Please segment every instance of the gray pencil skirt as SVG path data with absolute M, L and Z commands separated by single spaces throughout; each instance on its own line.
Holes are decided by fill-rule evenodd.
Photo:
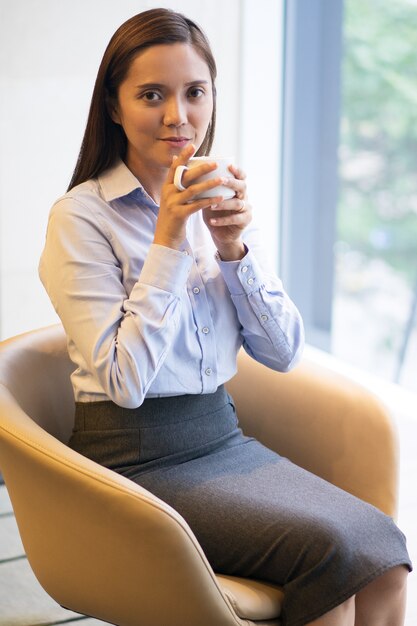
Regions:
M 232 399 L 222 385 L 215 394 L 147 399 L 139 409 L 124 409 L 111 402 L 77 403 L 74 430 L 69 445 L 82 454 L 138 483 L 171 505 L 186 519 L 216 572 L 270 581 L 284 588 L 285 594 L 282 621 L 287 626 L 300 626 L 318 618 L 356 593 L 375 578 L 394 566 L 403 565 L 412 570 L 404 536 L 391 519 L 375 508 L 297 466 L 267 448 L 254 439 L 244 436 L 239 427 Z

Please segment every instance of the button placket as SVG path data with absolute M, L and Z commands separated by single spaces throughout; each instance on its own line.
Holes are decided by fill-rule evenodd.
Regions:
M 208 393 L 214 390 L 216 383 L 216 355 L 215 332 L 213 332 L 213 325 L 210 308 L 201 274 L 200 273 L 195 255 L 193 253 L 193 266 L 189 278 L 189 287 L 190 301 L 192 308 L 201 350 L 200 374 L 202 378 L 202 387 L 203 393 Z

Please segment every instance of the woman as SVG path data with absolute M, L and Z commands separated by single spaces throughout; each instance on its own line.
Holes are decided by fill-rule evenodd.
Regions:
M 230 166 L 230 177 L 199 183 L 200 174 L 216 169 L 215 163 L 204 164 L 185 172 L 182 190 L 174 184 L 176 167 L 186 165 L 192 154 L 208 154 L 213 140 L 216 108 L 215 65 L 207 40 L 198 26 L 184 16 L 161 8 L 138 14 L 121 26 L 110 41 L 99 69 L 81 152 L 68 192 L 53 206 L 39 273 L 66 331 L 70 355 L 77 367 L 72 378 L 76 402 L 75 426 L 70 445 L 83 454 L 139 483 L 175 507 L 188 521 L 216 571 L 272 581 L 285 588 L 284 624 L 396 626 L 403 623 L 407 571 L 412 569 L 403 536 L 390 519 L 373 508 L 283 459 L 239 431 L 232 400 L 222 385 L 235 373 L 237 352 L 241 345 L 257 360 L 276 370 L 287 371 L 299 360 L 303 345 L 303 329 L 299 313 L 284 291 L 280 280 L 267 270 L 247 201 L 245 176 L 236 166 Z M 221 183 L 233 189 L 234 198 L 195 199 Z

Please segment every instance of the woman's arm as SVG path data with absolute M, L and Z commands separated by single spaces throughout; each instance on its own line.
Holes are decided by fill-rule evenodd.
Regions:
M 154 244 L 150 248 L 137 281 L 129 295 L 123 285 L 122 269 L 113 250 L 111 237 L 106 228 L 88 208 L 72 198 L 64 198 L 55 205 L 50 218 L 45 246 L 40 265 L 41 279 L 62 322 L 70 341 L 74 343 L 85 364 L 87 370 L 93 373 L 104 393 L 117 404 L 132 408 L 140 405 L 159 370 L 175 338 L 181 311 L 181 298 L 192 263 L 182 252 Z
M 248 248 L 244 258 L 237 262 L 224 262 L 218 259 L 223 276 L 226 282 L 240 322 L 244 349 L 257 361 L 277 371 L 286 372 L 293 368 L 301 357 L 304 345 L 304 331 L 302 319 L 296 307 L 286 293 L 279 278 L 273 273 L 266 270 L 256 242 L 257 236 L 256 229 L 252 229 L 245 238 Z
M 233 177 L 227 183 L 235 192 L 235 197 L 222 203 L 218 207 L 203 211 L 204 219 L 218 250 L 218 262 L 234 303 L 241 326 L 241 333 L 245 350 L 255 359 L 273 369 L 284 372 L 289 370 L 299 361 L 304 345 L 304 331 L 301 317 L 296 307 L 284 290 L 281 280 L 273 272 L 269 270 L 264 248 L 261 244 L 259 231 L 253 223 L 251 207 L 247 200 L 245 174 L 238 168 L 230 166 Z

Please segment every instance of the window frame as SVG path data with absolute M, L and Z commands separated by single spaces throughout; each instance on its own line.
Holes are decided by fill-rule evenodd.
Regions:
M 279 269 L 286 289 L 300 310 L 305 324 L 307 342 L 330 352 L 331 338 L 334 268 L 334 253 L 338 192 L 338 155 L 340 119 L 343 12 L 343 0 L 285 0 L 283 105 L 282 124 L 282 153 Z

